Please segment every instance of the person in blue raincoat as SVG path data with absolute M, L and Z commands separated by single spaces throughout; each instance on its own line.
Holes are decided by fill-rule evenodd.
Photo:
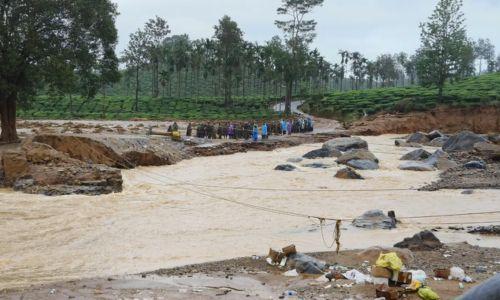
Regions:
M 262 126 L 262 138 L 263 140 L 268 138 L 268 130 L 267 123 L 264 123 Z
M 254 142 L 258 141 L 259 132 L 258 127 L 256 124 L 254 124 L 252 134 L 252 138 Z

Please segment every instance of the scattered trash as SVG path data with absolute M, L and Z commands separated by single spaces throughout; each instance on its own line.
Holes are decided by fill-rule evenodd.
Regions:
M 450 277 L 450 269 L 445 269 L 441 268 L 439 269 L 435 269 L 434 272 L 436 278 L 447 279 Z
M 297 294 L 297 292 L 293 290 L 288 290 L 284 292 L 283 295 L 286 296 L 296 296 Z
M 385 254 L 381 253 L 377 261 L 376 262 L 376 266 L 386 268 L 388 268 L 394 271 L 399 271 L 403 268 L 403 264 L 401 260 L 395 252 L 391 252 Z
M 386 285 L 380 285 L 376 287 L 376 297 L 385 298 L 383 299 L 390 300 L 395 300 L 399 299 L 399 294 L 397 290 L 397 289 L 389 287 Z
M 465 278 L 466 277 L 465 272 L 462 268 L 458 267 L 453 267 L 451 268 L 450 269 L 450 273 L 449 278 L 450 280 L 453 279 L 461 281 L 463 281 Z
M 412 275 L 412 279 L 420 282 L 423 283 L 426 281 L 427 277 L 425 271 L 421 270 L 411 270 L 409 271 Z
M 417 293 L 419 297 L 423 299 L 424 300 L 439 300 L 440 298 L 438 294 L 434 292 L 431 288 L 427 287 L 423 287 L 419 289 L 418 289 Z
M 294 277 L 299 276 L 299 275 L 296 269 L 292 269 L 294 270 L 290 270 L 282 274 L 285 276 L 288 277 Z
M 301 253 L 297 253 L 289 256 L 288 258 L 289 262 L 289 267 L 297 269 L 298 273 L 311 274 L 324 274 L 324 270 L 326 267 L 326 263 L 310 256 Z
M 372 277 L 372 280 L 373 284 L 377 286 L 378 285 L 387 285 L 388 287 L 389 283 L 389 278 L 376 277 Z
M 250 258 L 252 258 L 252 260 L 259 260 L 262 258 L 260 256 L 254 255 Z
M 461 281 L 459 284 L 459 288 L 462 289 L 464 289 L 464 285 Z
M 347 272 L 343 274 L 346 279 L 355 281 L 356 285 L 357 284 L 371 283 L 372 281 L 370 276 L 362 273 L 357 270 L 353 269 L 354 270 L 347 271 Z
M 345 276 L 338 271 L 333 271 L 331 272 L 326 274 L 325 277 L 326 278 L 330 281 L 337 280 L 346 279 Z

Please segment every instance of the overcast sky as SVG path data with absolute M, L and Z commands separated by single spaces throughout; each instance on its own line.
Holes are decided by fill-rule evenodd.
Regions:
M 318 21 L 317 31 L 318 35 L 314 44 L 328 60 L 334 62 L 338 60 L 338 49 L 363 52 L 368 58 L 374 58 L 381 53 L 412 52 L 418 48 L 420 32 L 418 25 L 430 16 L 438 0 L 325 0 L 323 7 L 317 8 L 311 16 Z M 119 36 L 118 52 L 121 53 L 128 43 L 128 36 L 147 21 L 157 15 L 167 20 L 173 34 L 188 34 L 192 39 L 211 37 L 213 33 L 213 27 L 225 13 L 238 23 L 245 35 L 246 40 L 262 43 L 280 33 L 273 24 L 276 17 L 276 8 L 280 6 L 281 0 L 112 0 L 117 3 L 120 14 L 117 21 Z M 500 49 L 500 0 L 464 0 L 464 11 L 467 21 L 468 34 L 472 38 L 489 38 L 496 47 L 498 53 Z

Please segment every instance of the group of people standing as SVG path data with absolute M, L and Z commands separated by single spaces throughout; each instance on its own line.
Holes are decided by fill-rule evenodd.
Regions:
M 234 122 L 214 123 L 198 124 L 196 127 L 196 137 L 210 139 L 250 139 L 257 141 L 260 135 L 263 140 L 268 139 L 270 135 L 290 135 L 293 133 L 299 133 L 312 132 L 314 129 L 313 119 L 309 118 L 300 118 L 288 120 L 277 120 L 262 123 L 260 130 L 257 122 L 252 123 L 248 122 Z M 193 124 L 189 123 L 187 130 L 187 136 L 192 136 L 193 132 Z

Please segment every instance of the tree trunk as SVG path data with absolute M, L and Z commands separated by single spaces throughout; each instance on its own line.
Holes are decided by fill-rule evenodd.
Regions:
M 288 81 L 290 82 L 287 82 L 286 92 L 285 103 L 285 114 L 287 115 L 291 115 L 291 105 L 292 99 L 293 85 L 293 81 Z
M 441 103 L 442 103 L 444 99 L 443 98 L 443 85 L 440 84 L 438 87 L 438 102 Z
M 20 141 L 17 135 L 16 122 L 16 103 L 17 97 L 15 93 L 10 95 L 0 95 L 0 109 L 1 129 L 0 142 L 5 143 L 14 143 Z
M 134 111 L 137 112 L 138 110 L 138 106 L 139 82 L 139 67 L 137 67 L 136 70 L 136 81 L 135 98 L 135 104 Z

